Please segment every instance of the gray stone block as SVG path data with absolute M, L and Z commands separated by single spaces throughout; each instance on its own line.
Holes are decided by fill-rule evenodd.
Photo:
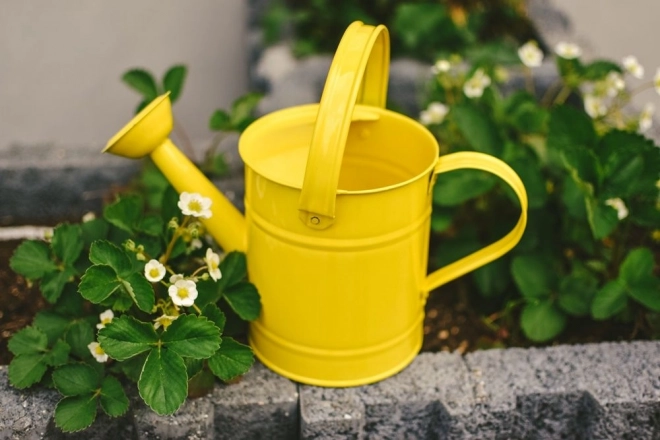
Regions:
M 310 439 L 321 440 L 337 438 L 354 439 L 362 439 L 365 425 L 365 408 L 359 397 L 357 388 L 325 388 L 300 385 L 301 439 Z
M 137 438 L 141 440 L 154 439 L 162 440 L 167 439 L 184 439 L 191 440 L 214 439 L 213 405 L 208 396 L 187 400 L 173 415 L 161 416 L 154 412 L 142 402 L 136 403 L 133 411 L 135 428 L 137 432 Z
M 252 369 L 235 384 L 217 384 L 210 397 L 215 407 L 215 438 L 236 440 L 251 439 L 286 439 L 297 438 L 299 422 L 298 407 L 298 391 L 295 383 L 271 371 L 257 361 Z

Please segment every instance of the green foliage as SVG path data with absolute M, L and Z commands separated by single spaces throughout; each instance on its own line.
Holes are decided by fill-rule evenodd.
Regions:
M 524 235 L 510 255 L 475 271 L 467 278 L 488 301 L 489 312 L 498 322 L 486 318 L 489 325 L 511 327 L 516 317 L 523 336 L 535 342 L 555 341 L 574 317 L 615 322 L 635 320 L 635 329 L 653 329 L 660 309 L 660 281 L 658 271 L 660 232 L 660 148 L 640 133 L 640 114 L 624 109 L 631 97 L 626 89 L 612 89 L 616 75 L 625 75 L 621 65 L 607 60 L 598 60 L 585 64 L 578 59 L 556 58 L 560 82 L 539 95 L 528 78 L 526 90 L 509 91 L 495 73 L 506 64 L 519 64 L 515 46 L 488 56 L 488 50 L 467 50 L 464 60 L 456 55 L 444 56 L 445 65 L 438 69 L 427 90 L 424 104 L 443 104 L 448 111 L 440 119 L 428 112 L 419 116 L 438 138 L 443 155 L 457 151 L 478 151 L 501 158 L 514 169 L 525 185 L 529 204 L 529 221 Z M 520 206 L 511 190 L 491 175 L 471 170 L 461 170 L 439 175 L 433 190 L 432 242 L 441 244 L 432 253 L 440 266 L 493 242 L 517 221 Z M 464 86 L 479 75 L 489 76 L 475 93 Z M 606 108 L 596 115 L 588 104 L 595 99 Z M 525 67 L 527 74 L 533 75 L 533 69 Z M 660 337 L 659 331 L 646 335 Z M 493 316 L 492 307 L 500 308 Z M 507 333 L 519 333 L 510 328 Z
M 136 108 L 135 113 L 138 113 L 144 108 L 153 100 L 158 96 L 166 92 L 170 93 L 169 99 L 173 104 L 178 100 L 183 88 L 187 74 L 187 67 L 183 65 L 175 65 L 168 69 L 163 77 L 162 83 L 159 84 L 152 73 L 145 69 L 139 68 L 132 69 L 124 73 L 121 79 L 128 86 L 140 94 L 143 99 Z
M 188 395 L 188 381 L 201 372 L 206 379 L 213 374 L 221 380 L 229 380 L 247 372 L 254 360 L 251 349 L 223 335 L 226 319 L 218 304 L 229 306 L 240 319 L 253 320 L 260 314 L 260 298 L 256 288 L 247 280 L 245 254 L 233 252 L 222 258 L 219 268 L 225 275 L 215 282 L 209 275 L 205 251 L 216 249 L 207 240 L 203 225 L 195 218 L 182 215 L 177 206 L 179 199 L 167 184 L 154 204 L 146 203 L 141 194 L 123 194 L 104 208 L 103 217 L 77 225 L 63 224 L 55 228 L 50 242 L 33 240 L 22 243 L 11 258 L 11 268 L 39 285 L 43 296 L 53 305 L 37 314 L 32 325 L 16 333 L 7 344 L 14 357 L 9 367 L 9 378 L 11 385 L 23 389 L 49 379 L 63 396 L 55 410 L 55 424 L 65 432 L 79 431 L 93 423 L 99 409 L 114 418 L 128 411 L 129 403 L 119 379 L 123 377 L 136 383 L 140 396 L 157 414 L 171 414 L 179 408 Z M 194 304 L 185 306 L 169 273 L 175 275 L 200 290 Z

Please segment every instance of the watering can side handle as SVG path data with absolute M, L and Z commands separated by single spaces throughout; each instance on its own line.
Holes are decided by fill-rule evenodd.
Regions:
M 488 246 L 435 271 L 427 276 L 425 292 L 428 292 L 450 281 L 484 265 L 500 257 L 514 247 L 520 240 L 526 227 L 528 202 L 524 186 L 518 175 L 504 162 L 492 156 L 474 152 L 458 152 L 439 158 L 434 171 L 437 174 L 460 169 L 476 169 L 489 172 L 501 178 L 512 188 L 519 200 L 521 209 L 519 220 L 512 230 L 502 238 Z
M 363 104 L 380 108 L 385 107 L 389 74 L 389 33 L 383 25 L 376 26 L 366 25 L 358 21 L 351 24 L 344 34 L 333 59 L 322 95 L 310 148 L 298 207 L 301 221 L 313 229 L 326 229 L 334 223 L 335 213 L 336 195 L 345 146 L 354 110 L 356 104 Z

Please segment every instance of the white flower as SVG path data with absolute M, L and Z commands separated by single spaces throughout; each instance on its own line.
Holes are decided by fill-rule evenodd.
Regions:
M 202 241 L 198 238 L 193 238 L 195 239 L 192 239 L 189 246 L 190 250 L 194 250 L 199 249 L 203 247 L 203 245 Z
M 85 223 L 93 220 L 97 218 L 96 217 L 95 213 L 90 211 L 83 215 L 82 220 L 83 223 Z
M 607 96 L 613 97 L 619 94 L 619 92 L 625 88 L 625 83 L 621 75 L 617 72 L 610 72 L 605 79 L 604 82 Z
M 657 93 L 660 94 L 660 68 L 658 68 L 654 77 L 653 83 L 654 85 L 654 87 Z
M 640 64 L 635 56 L 628 56 L 622 59 L 622 63 L 626 71 L 636 78 L 641 79 L 644 75 L 644 67 Z
M 198 294 L 196 286 L 194 282 L 190 280 L 178 280 L 168 288 L 168 293 L 175 305 L 188 307 L 193 305 L 195 299 L 197 298 Z
M 108 356 L 102 348 L 98 342 L 91 342 L 87 347 L 92 355 L 96 360 L 96 361 L 100 363 L 104 363 L 108 360 Z
M 518 49 L 518 54 L 523 64 L 528 67 L 538 67 L 541 65 L 543 58 L 543 52 L 539 49 L 537 41 L 530 40 Z
M 425 125 L 438 124 L 442 123 L 449 110 L 447 106 L 439 102 L 433 102 L 428 105 L 426 110 L 420 112 L 420 121 Z
M 221 272 L 219 268 L 220 259 L 218 254 L 214 253 L 209 247 L 206 252 L 205 260 L 208 270 L 209 274 L 214 281 L 218 281 L 222 276 Z
M 651 103 L 647 103 L 640 114 L 639 121 L 639 131 L 644 132 L 648 130 L 652 125 L 653 121 L 653 117 L 655 110 L 655 106 Z
M 159 262 L 158 260 L 152 259 L 145 265 L 144 270 L 145 277 L 151 282 L 157 282 L 161 281 L 164 277 L 166 273 L 166 269 L 164 265 Z
M 623 201 L 619 198 L 613 198 L 609 199 L 605 202 L 606 205 L 611 207 L 617 211 L 617 216 L 620 221 L 628 216 L 629 212 Z
M 178 205 L 184 215 L 189 215 L 207 219 L 211 217 L 212 215 L 210 208 L 212 203 L 210 198 L 204 197 L 197 193 L 181 192 Z
M 157 329 L 162 326 L 166 331 L 169 326 L 170 326 L 172 322 L 178 318 L 178 316 L 174 316 L 168 315 L 163 314 L 163 315 L 155 319 L 154 320 L 154 329 Z
M 555 46 L 555 50 L 556 54 L 565 59 L 575 59 L 581 56 L 582 52 L 581 48 L 577 45 L 572 43 L 560 42 Z
M 111 322 L 114 317 L 113 311 L 109 309 L 99 314 L 100 323 L 96 325 L 97 329 L 101 329 Z
M 477 69 L 471 78 L 465 82 L 463 89 L 466 96 L 470 98 L 474 98 L 481 97 L 485 88 L 491 84 L 491 80 L 489 76 L 484 73 L 482 69 Z
M 175 284 L 177 281 L 185 279 L 183 275 L 181 274 L 173 274 L 175 275 L 171 275 L 169 281 L 171 284 Z
M 584 107 L 587 114 L 592 118 L 597 118 L 606 114 L 607 108 L 602 99 L 592 95 L 586 95 L 584 98 Z
M 451 63 L 447 60 L 443 59 L 439 59 L 432 67 L 431 70 L 433 74 L 437 74 L 447 72 L 451 69 Z

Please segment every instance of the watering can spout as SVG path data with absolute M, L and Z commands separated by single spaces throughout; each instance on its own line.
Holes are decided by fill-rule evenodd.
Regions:
M 218 190 L 190 160 L 179 150 L 169 138 L 173 123 L 169 92 L 155 99 L 137 115 L 109 141 L 103 152 L 130 158 L 141 158 L 149 155 L 177 191 L 198 193 L 211 199 L 212 203 L 211 207 L 212 215 L 210 219 L 202 219 L 203 224 L 211 235 L 226 252 L 237 250 L 243 252 L 247 251 L 246 236 L 246 224 L 243 215 Z

